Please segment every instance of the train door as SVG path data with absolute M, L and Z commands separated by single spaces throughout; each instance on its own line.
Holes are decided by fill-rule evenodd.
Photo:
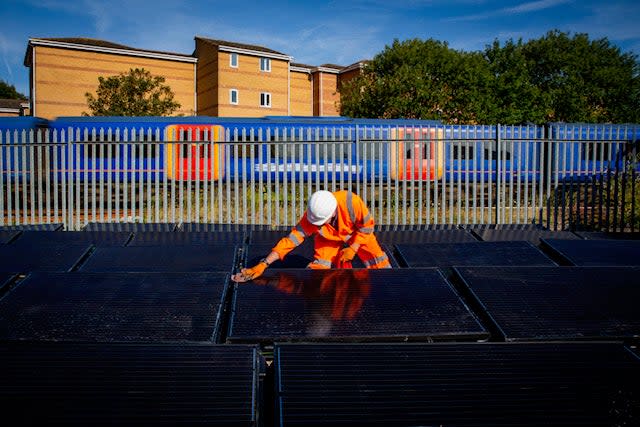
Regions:
M 218 125 L 205 125 L 179 124 L 168 126 L 166 130 L 166 143 L 167 175 L 168 179 L 182 180 L 221 180 L 224 176 L 224 160 L 223 149 L 218 142 L 223 134 L 223 127 Z
M 432 180 L 438 180 L 442 178 L 444 161 L 444 151 L 443 130 L 435 127 L 423 128 L 402 127 L 392 130 L 391 134 L 389 171 L 391 179 L 398 180 Z

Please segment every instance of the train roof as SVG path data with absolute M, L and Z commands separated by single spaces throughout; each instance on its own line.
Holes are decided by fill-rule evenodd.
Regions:
M 15 117 L 0 117 L 0 130 L 26 130 L 41 127 L 47 126 L 49 122 L 45 119 L 37 117 L 31 116 L 19 116 Z

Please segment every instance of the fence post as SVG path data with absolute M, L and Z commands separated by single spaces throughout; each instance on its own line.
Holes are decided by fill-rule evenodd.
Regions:
M 500 130 L 500 124 L 496 124 L 496 129 L 496 193 L 495 216 L 495 224 L 501 224 L 501 197 L 502 185 L 501 181 L 502 173 L 502 152 Z

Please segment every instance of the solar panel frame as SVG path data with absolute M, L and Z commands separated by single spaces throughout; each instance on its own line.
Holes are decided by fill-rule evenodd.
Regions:
M 165 232 L 145 231 L 132 233 L 132 236 L 126 246 L 160 246 L 164 245 L 179 246 L 202 245 L 240 245 L 245 243 L 246 238 L 243 232 L 223 231 L 215 231 L 213 232 L 199 231 Z
M 640 232 L 588 232 L 580 231 L 574 233 L 585 240 L 640 240 Z
M 18 275 L 8 272 L 0 272 L 0 298 L 2 297 L 10 285 L 10 284 L 14 282 L 17 276 Z
M 275 343 L 274 350 L 276 426 L 366 425 L 371 426 L 461 425 L 488 426 L 539 425 L 625 425 L 632 421 L 638 401 L 640 361 L 619 343 L 492 343 L 316 344 Z
M 471 232 L 476 236 L 478 240 L 485 241 L 529 241 L 535 245 L 539 245 L 542 238 L 548 238 L 574 240 L 578 240 L 581 238 L 569 231 L 558 231 L 539 229 L 471 229 Z
M 634 240 L 578 240 L 542 239 L 541 248 L 546 252 L 561 265 L 590 266 L 636 266 L 640 265 L 640 241 Z
M 17 230 L 0 230 L 0 245 L 8 244 L 10 243 L 18 237 L 21 233 L 21 231 Z
M 193 245 L 191 246 L 128 246 L 123 248 L 117 247 L 99 247 L 79 266 L 78 271 L 91 272 L 114 272 L 118 271 L 137 272 L 198 272 L 233 271 L 238 264 L 237 245 Z M 177 262 L 181 263 L 180 267 L 173 266 Z
M 264 373 L 264 361 L 254 346 L 183 344 L 118 344 L 27 342 L 0 342 L 0 370 L 3 380 L 0 385 L 0 398 L 3 403 L 5 418 L 26 425 L 106 426 L 111 425 L 168 425 L 255 426 L 261 424 L 261 411 L 259 397 L 262 392 L 262 377 Z
M 483 242 L 449 243 L 405 244 L 398 244 L 394 245 L 399 264 L 404 266 L 418 268 L 438 267 L 447 269 L 454 266 L 485 265 L 556 265 L 549 257 L 529 242 L 523 241 L 515 241 L 513 242 Z
M 215 342 L 221 333 L 222 314 L 224 310 L 229 286 L 229 274 L 224 272 L 207 273 L 31 273 L 0 300 L 0 340 L 127 342 Z
M 126 223 L 124 222 L 114 223 L 89 222 L 82 227 L 82 231 L 127 231 L 131 232 L 142 231 L 159 231 L 172 232 L 177 229 L 177 223 Z
M 345 341 L 470 340 L 484 340 L 489 338 L 489 333 L 438 269 L 394 270 L 390 269 L 330 270 L 293 269 L 269 270 L 254 282 L 233 285 L 229 323 L 226 341 L 270 344 L 275 341 Z
M 45 223 L 41 224 L 30 224 L 10 225 L 0 226 L 0 230 L 9 231 L 28 231 L 26 230 L 35 231 L 61 231 L 64 227 L 64 223 Z
M 640 288 L 634 285 L 640 271 L 640 267 L 455 267 L 455 271 L 464 289 L 460 291 L 466 296 L 471 306 L 486 323 L 491 322 L 489 329 L 496 338 L 505 341 L 595 340 L 631 340 L 640 335 L 640 311 L 636 310 L 635 301 L 640 300 Z

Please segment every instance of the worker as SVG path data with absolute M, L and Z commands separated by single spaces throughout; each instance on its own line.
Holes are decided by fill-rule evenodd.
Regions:
M 366 205 L 361 198 L 352 192 L 343 190 L 334 192 L 321 190 L 311 194 L 306 211 L 288 235 L 284 237 L 272 248 L 271 252 L 256 265 L 250 268 L 245 268 L 231 278 L 237 282 L 244 282 L 261 276 L 267 267 L 275 261 L 281 260 L 292 250 L 303 242 L 306 237 L 314 236 L 314 260 L 306 267 L 314 269 L 326 269 L 342 266 L 349 266 L 357 254 L 367 268 L 391 268 L 388 257 L 381 248 L 374 234 L 374 221 Z

